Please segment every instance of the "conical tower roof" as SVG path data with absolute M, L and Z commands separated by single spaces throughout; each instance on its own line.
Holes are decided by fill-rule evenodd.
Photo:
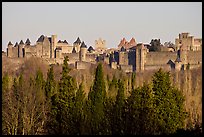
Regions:
M 18 42 L 16 42 L 14 46 L 15 47 L 19 46 L 18 45 Z
M 85 41 L 83 41 L 80 48 L 87 48 L 87 47 L 84 42 Z
M 78 37 L 76 41 L 75 40 L 74 44 L 80 44 L 81 42 L 80 38 Z
M 63 43 L 67 43 L 68 45 L 68 43 L 65 39 Z
M 94 51 L 93 47 L 91 45 L 88 49 L 89 52 Z
M 26 45 L 30 45 L 31 43 L 28 37 L 25 43 Z
M 9 45 L 13 45 L 10 40 L 8 44 Z
M 23 40 L 21 40 L 19 44 L 22 45 L 20 44 L 24 44 Z
M 44 40 L 44 35 L 42 35 L 38 38 L 37 42 L 43 42 Z

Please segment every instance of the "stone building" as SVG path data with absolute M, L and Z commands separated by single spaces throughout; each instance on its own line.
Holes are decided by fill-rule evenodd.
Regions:
M 194 38 L 194 36 L 190 36 L 188 32 L 187 33 L 183 33 L 179 34 L 179 37 L 175 39 L 176 50 L 179 50 L 182 45 L 186 46 L 187 50 L 190 51 L 198 51 L 202 50 L 202 39 L 200 38 Z
M 181 33 L 177 39 L 176 37 L 176 50 L 165 50 L 152 52 L 148 50 L 148 45 L 141 43 L 137 44 L 134 38 L 133 38 L 128 42 L 123 38 L 120 43 L 117 49 L 106 49 L 105 40 L 100 39 L 95 41 L 95 50 L 91 45 L 87 50 L 87 46 L 84 41 L 81 42 L 79 36 L 74 43 L 70 44 L 65 40 L 57 40 L 57 35 L 53 35 L 49 37 L 42 35 L 37 39 L 36 43 L 32 45 L 29 39 L 25 40 L 25 44 L 22 39 L 19 43 L 17 41 L 14 46 L 11 41 L 8 44 L 7 53 L 7 57 L 12 58 L 20 58 L 39 57 L 46 60 L 51 64 L 59 63 L 59 64 L 63 63 L 64 56 L 69 56 L 69 64 L 73 64 L 76 69 L 88 69 L 92 64 L 96 64 L 97 62 L 102 61 L 107 64 L 114 69 L 120 69 L 127 73 L 135 71 L 138 72 L 142 72 L 146 70 L 150 70 L 162 68 L 169 70 L 173 69 L 178 70 L 186 70 L 188 65 L 191 68 L 200 66 L 202 63 L 202 43 L 199 39 L 195 39 L 191 36 L 188 36 L 188 33 Z
M 99 54 L 103 54 L 106 50 L 107 49 L 106 46 L 106 41 L 101 39 L 100 37 L 98 40 L 95 40 L 95 52 Z
M 118 46 L 119 50 L 120 49 L 123 47 L 126 49 L 128 49 L 137 45 L 136 40 L 133 38 L 128 42 L 124 37 L 120 42 Z

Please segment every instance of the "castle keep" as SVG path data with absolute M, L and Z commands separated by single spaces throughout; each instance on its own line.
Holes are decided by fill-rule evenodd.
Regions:
M 73 64 L 76 69 L 88 69 L 91 65 L 101 61 L 107 64 L 114 69 L 120 69 L 126 72 L 134 72 L 132 71 L 141 72 L 147 70 L 162 68 L 170 70 L 172 69 L 179 70 L 183 70 L 188 68 L 197 67 L 201 65 L 202 61 L 202 39 L 194 38 L 193 36 L 189 36 L 189 33 L 181 33 L 178 38 L 175 39 L 175 50 L 170 50 L 150 52 L 149 47 L 142 43 L 137 43 L 133 37 L 128 43 L 124 38 L 119 42 L 118 48 L 106 49 L 106 41 L 101 39 L 95 40 L 95 49 L 91 46 L 87 47 L 84 41 L 81 41 L 79 36 L 73 44 L 69 44 L 66 40 L 57 40 L 57 35 L 53 35 L 49 37 L 42 35 L 37 39 L 36 43 L 32 45 L 29 39 L 25 40 L 25 44 L 22 40 L 14 45 L 10 41 L 8 44 L 7 53 L 7 57 L 12 58 L 23 58 L 38 57 L 47 60 L 51 64 L 55 64 L 57 63 L 62 64 L 65 56 L 69 56 L 69 64 Z

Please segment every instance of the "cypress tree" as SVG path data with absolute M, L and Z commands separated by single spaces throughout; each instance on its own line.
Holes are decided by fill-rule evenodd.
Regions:
M 84 110 L 85 95 L 83 87 L 83 83 L 82 82 L 79 86 L 79 88 L 76 93 L 75 104 L 74 103 L 75 107 L 74 105 L 74 111 L 73 116 L 74 114 L 75 128 L 74 126 L 75 133 L 73 133 L 79 135 L 83 134 L 83 130 L 85 125 L 84 124 L 84 113 L 83 108 Z
M 102 134 L 104 130 L 103 124 L 104 114 L 104 102 L 106 98 L 106 91 L 105 82 L 103 76 L 102 64 L 100 63 L 99 63 L 96 69 L 95 75 L 94 84 L 91 91 L 89 93 L 88 98 L 90 102 L 91 120 L 91 134 Z
M 121 135 L 124 134 L 125 129 L 124 124 L 125 126 L 125 111 L 124 113 L 125 105 L 125 97 L 124 93 L 125 89 L 124 90 L 124 85 L 123 81 L 119 80 L 118 83 L 118 90 L 115 103 L 114 107 L 113 111 L 114 109 L 114 123 L 113 121 L 114 125 L 113 134 Z
M 73 112 L 74 105 L 76 86 L 76 81 L 69 75 L 70 69 L 68 66 L 68 58 L 67 55 L 64 59 L 64 60 L 62 68 L 62 76 L 59 83 L 59 93 L 53 96 L 52 99 L 52 106 L 53 104 L 52 111 L 54 116 L 56 120 L 54 121 L 55 129 L 55 134 L 73 134 L 74 122 L 73 117 L 74 119 Z
M 53 66 L 51 66 L 47 73 L 47 79 L 45 89 L 45 94 L 48 99 L 50 99 L 52 97 L 56 90 L 56 83 L 54 79 L 54 75 Z

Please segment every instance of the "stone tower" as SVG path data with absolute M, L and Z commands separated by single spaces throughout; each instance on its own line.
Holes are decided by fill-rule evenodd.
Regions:
M 181 69 L 182 64 L 180 56 L 180 48 L 177 52 L 177 57 L 175 61 L 175 69 L 176 71 L 180 71 Z
M 144 71 L 144 66 L 146 58 L 146 48 L 145 48 L 143 43 L 139 43 L 141 44 L 137 44 L 136 49 L 136 71 Z
M 95 40 L 95 48 L 98 49 L 105 49 L 106 47 L 106 41 L 104 40 L 102 40 L 102 38 L 97 39 L 99 40 Z
M 126 51 L 124 47 L 122 46 L 119 53 L 119 65 L 128 65 L 128 60 L 125 55 L 126 55 L 125 52 Z
M 187 47 L 186 47 L 182 45 L 180 48 L 180 59 L 182 64 L 182 68 L 184 71 L 188 62 L 187 61 Z
M 49 51 L 51 51 L 50 56 L 50 58 L 55 58 L 55 51 L 57 44 L 57 35 L 52 35 L 51 38 L 51 45 L 50 46 L 51 50 Z
M 13 45 L 9 40 L 7 51 L 7 55 L 8 57 L 12 57 L 12 49 Z
M 77 53 L 80 51 L 81 41 L 79 37 L 77 39 L 73 44 L 73 46 L 74 46 Z
M 87 47 L 84 42 L 82 42 L 80 49 L 79 56 L 79 60 L 82 61 L 86 61 L 86 59 Z
M 18 46 L 18 56 L 19 58 L 23 58 L 24 56 L 24 42 L 21 40 Z
M 61 58 L 59 59 L 63 58 L 62 55 L 62 51 L 61 47 L 58 47 L 54 50 L 57 52 L 55 52 L 56 54 L 56 58 Z

